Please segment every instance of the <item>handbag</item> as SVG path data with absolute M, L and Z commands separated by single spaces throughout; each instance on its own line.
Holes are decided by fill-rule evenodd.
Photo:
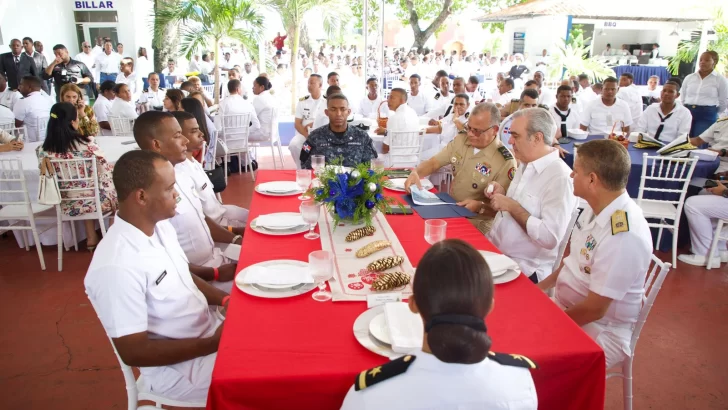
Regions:
M 55 176 L 55 171 L 51 163 L 50 158 L 44 157 L 40 163 L 40 176 L 38 196 L 38 203 L 44 205 L 57 205 L 61 203 L 61 197 L 59 188 Z
M 206 170 L 205 172 L 212 184 L 214 193 L 218 193 L 224 191 L 226 187 L 225 175 L 224 171 L 224 167 L 220 166 L 216 166 L 213 170 Z

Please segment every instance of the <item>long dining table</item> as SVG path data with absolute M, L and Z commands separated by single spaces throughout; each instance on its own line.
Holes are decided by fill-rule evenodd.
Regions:
M 358 343 L 353 333 L 354 320 L 368 308 L 365 302 L 316 302 L 309 293 L 285 299 L 258 298 L 244 293 L 234 286 L 212 377 L 207 404 L 207 409 L 338 409 L 359 371 L 386 363 L 388 359 L 371 352 Z M 603 350 L 523 274 L 515 280 L 495 286 L 495 309 L 486 319 L 493 351 L 524 355 L 535 361 L 540 368 L 532 371 L 539 402 L 539 409 L 567 410 L 603 409 L 605 390 L 605 359 Z M 305 240 L 302 234 L 287 236 L 268 236 L 247 229 L 236 271 L 260 262 L 279 259 L 306 261 L 310 252 L 321 249 L 320 240 Z M 386 218 L 399 240 L 414 267 L 430 246 L 424 239 L 424 220 L 415 213 L 411 215 L 387 215 Z M 254 192 L 250 207 L 250 220 L 262 214 L 297 211 L 300 203 L 296 196 L 272 197 Z M 447 219 L 447 237 L 465 240 L 480 250 L 499 252 L 470 222 L 463 218 Z M 276 171 L 262 170 L 257 173 L 256 183 L 282 180 L 295 181 L 295 171 Z M 386 190 L 385 195 L 398 197 L 402 193 Z

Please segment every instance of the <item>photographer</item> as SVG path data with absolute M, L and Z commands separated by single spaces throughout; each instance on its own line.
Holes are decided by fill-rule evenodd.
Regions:
M 68 51 L 64 45 L 60 44 L 53 47 L 54 54 L 56 57 L 54 61 L 49 64 L 43 75 L 43 79 L 54 79 L 57 102 L 60 101 L 60 90 L 63 85 L 68 84 L 74 84 L 81 86 L 89 84 L 93 81 L 93 77 L 87 66 L 81 62 L 70 58 Z

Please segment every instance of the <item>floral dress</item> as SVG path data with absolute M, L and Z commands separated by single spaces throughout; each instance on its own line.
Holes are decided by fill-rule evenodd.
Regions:
M 99 197 L 103 213 L 115 210 L 118 204 L 117 194 L 112 179 L 113 165 L 108 163 L 92 136 L 87 144 L 81 143 L 69 152 L 61 154 L 57 153 L 45 152 L 41 145 L 36 150 L 39 161 L 46 157 L 62 159 L 95 158 L 98 176 L 99 188 Z M 64 213 L 69 216 L 76 216 L 96 212 L 95 200 L 91 197 L 93 191 L 77 191 L 75 192 L 62 192 L 63 199 L 72 198 L 79 198 L 73 201 L 62 201 L 61 208 Z M 59 182 L 59 189 L 82 188 L 93 188 L 93 186 L 81 181 L 77 182 Z M 81 168 L 82 178 L 93 172 L 90 167 L 85 170 Z M 56 173 L 60 172 L 59 164 L 54 164 Z

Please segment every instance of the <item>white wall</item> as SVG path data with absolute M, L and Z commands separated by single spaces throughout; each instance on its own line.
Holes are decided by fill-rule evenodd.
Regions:
M 555 45 L 562 41 L 566 37 L 568 18 L 565 16 L 545 16 L 525 19 L 509 21 L 505 23 L 504 31 L 503 44 L 506 51 L 511 55 L 513 48 L 513 36 L 514 32 L 526 32 L 524 51 L 529 53 L 531 59 L 541 55 L 543 49 L 552 50 Z

